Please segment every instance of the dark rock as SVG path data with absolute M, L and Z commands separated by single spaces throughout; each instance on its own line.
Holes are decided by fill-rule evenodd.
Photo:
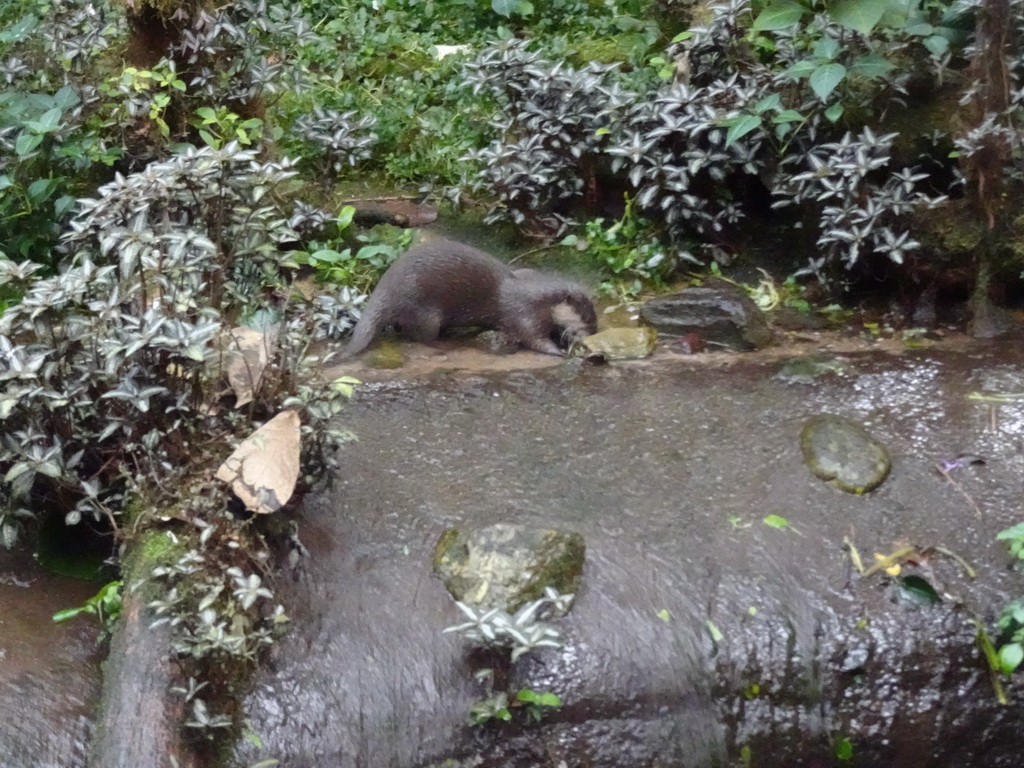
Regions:
M 674 294 L 649 300 L 641 307 L 641 317 L 663 334 L 681 336 L 696 333 L 710 346 L 724 346 L 735 350 L 746 351 L 767 347 L 772 341 L 772 332 L 762 310 L 736 286 L 721 280 L 713 280 L 700 287 L 686 288 Z
M 843 417 L 830 414 L 821 414 L 810 419 L 802 429 L 800 441 L 805 462 L 814 475 L 847 492 L 860 494 L 873 490 L 885 479 L 891 467 L 891 460 L 888 450 L 859 424 Z
M 410 200 L 394 199 L 381 199 L 374 201 L 363 201 L 356 203 L 357 210 L 354 216 L 354 221 L 363 226 L 372 226 L 383 223 L 405 228 L 422 227 L 435 221 L 437 217 L 437 210 L 432 206 L 424 204 L 418 204 Z
M 443 533 L 435 549 L 434 570 L 455 600 L 473 607 L 502 609 L 511 613 L 526 604 L 543 596 L 545 587 L 552 586 L 564 595 L 577 593 L 584 560 L 585 546 L 581 534 L 549 529 L 532 529 L 512 524 L 496 524 L 466 533 L 456 529 L 449 529 Z

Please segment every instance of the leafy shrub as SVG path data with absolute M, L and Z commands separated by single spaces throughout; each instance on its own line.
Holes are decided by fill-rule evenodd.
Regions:
M 370 157 L 373 144 L 377 142 L 377 136 L 370 131 L 377 119 L 372 116 L 365 116 L 357 118 L 354 109 L 344 113 L 319 107 L 315 107 L 312 115 L 301 115 L 294 124 L 295 130 L 317 146 L 320 163 L 320 174 L 327 178 L 331 172 L 339 173 L 347 166 L 354 166 Z
M 949 63 L 962 9 L 931 6 L 868 22 L 837 6 L 821 12 L 815 3 L 771 2 L 755 17 L 751 0 L 726 0 L 707 7 L 702 24 L 678 36 L 659 61 L 661 83 L 636 76 L 624 80 L 612 71 L 592 68 L 580 71 L 545 61 L 520 40 L 489 47 L 468 69 L 470 84 L 490 95 L 502 114 L 490 124 L 497 139 L 471 157 L 483 167 L 474 184 L 498 200 L 488 217 L 558 234 L 570 224 L 573 209 L 607 169 L 630 184 L 638 210 L 665 223 L 669 238 L 682 256 L 692 241 L 727 241 L 750 213 L 774 195 L 777 207 L 798 204 L 796 215 L 817 225 L 821 249 L 807 269 L 821 275 L 834 264 L 850 267 L 867 254 L 880 254 L 899 264 L 918 244 L 907 235 L 908 215 L 918 208 L 942 203 L 944 196 L 924 191 L 936 187 L 933 179 L 892 154 L 895 134 L 878 135 L 866 127 L 853 131 L 839 122 L 847 115 L 853 123 L 877 120 L 885 106 L 904 104 L 913 78 L 936 77 Z
M 594 262 L 608 278 L 601 283 L 601 292 L 607 296 L 618 297 L 625 302 L 634 301 L 646 285 L 663 286 L 665 277 L 674 271 L 676 262 L 658 236 L 651 222 L 635 213 L 635 202 L 627 198 L 622 217 L 608 225 L 602 217 L 585 222 L 583 236 L 570 235 L 561 241 L 561 245 L 570 246 L 586 251 Z M 683 258 L 694 258 L 684 252 L 677 255 Z
M 24 516 L 42 477 L 75 500 L 69 523 L 84 514 L 112 518 L 128 492 L 158 498 L 208 455 L 197 449 L 216 421 L 231 433 L 240 420 L 234 414 L 202 415 L 222 369 L 225 331 L 234 320 L 262 312 L 264 321 L 280 326 L 277 365 L 259 390 L 264 414 L 290 404 L 292 395 L 308 398 L 305 430 L 317 448 L 340 436 L 326 424 L 338 404 L 319 404 L 302 380 L 318 362 L 302 356 L 311 335 L 348 321 L 301 312 L 288 298 L 277 245 L 296 237 L 274 199 L 293 174 L 288 163 L 258 164 L 254 154 L 230 144 L 222 150 L 192 150 L 101 188 L 98 199 L 84 201 L 63 243 L 70 266 L 55 277 L 33 280 L 34 265 L 7 266 L 1 279 L 17 284 L 25 297 L 0 318 L 0 343 L 6 351 L 0 369 L 5 388 L 0 406 L 6 427 L 0 463 L 12 485 L 6 514 Z
M 476 60 L 467 65 L 467 86 L 487 96 L 500 111 L 490 124 L 498 136 L 489 146 L 469 156 L 483 169 L 470 186 L 473 190 L 485 189 L 497 199 L 484 220 L 489 223 L 505 220 L 555 236 L 564 234 L 574 221 L 569 215 L 585 197 L 588 184 L 593 185 L 600 156 L 608 145 L 610 131 L 622 108 L 633 96 L 622 91 L 610 78 L 611 68 L 592 64 L 579 70 L 545 61 L 538 52 L 529 50 L 529 42 L 510 38 L 484 50 Z

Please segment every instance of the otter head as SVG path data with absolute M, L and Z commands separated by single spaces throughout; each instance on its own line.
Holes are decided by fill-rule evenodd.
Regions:
M 573 343 L 595 333 L 597 329 L 597 322 L 596 311 L 590 299 L 580 290 L 566 291 L 552 309 L 552 320 L 560 331 L 560 339 L 563 346 L 568 348 Z

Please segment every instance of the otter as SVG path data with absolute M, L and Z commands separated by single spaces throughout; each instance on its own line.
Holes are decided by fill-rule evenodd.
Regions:
M 387 270 L 372 293 L 342 355 L 342 359 L 349 359 L 365 350 L 385 327 L 394 326 L 401 336 L 419 342 L 435 342 L 447 328 L 476 327 L 502 332 L 521 345 L 545 354 L 564 355 L 563 347 L 596 331 L 596 311 L 586 292 L 578 284 L 531 269 L 512 270 L 509 266 L 484 251 L 453 241 L 440 240 L 413 247 Z

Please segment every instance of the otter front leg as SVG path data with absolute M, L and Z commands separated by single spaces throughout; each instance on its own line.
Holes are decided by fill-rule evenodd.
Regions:
M 535 337 L 527 341 L 528 348 L 541 353 L 558 356 L 564 356 L 565 352 L 549 338 Z

